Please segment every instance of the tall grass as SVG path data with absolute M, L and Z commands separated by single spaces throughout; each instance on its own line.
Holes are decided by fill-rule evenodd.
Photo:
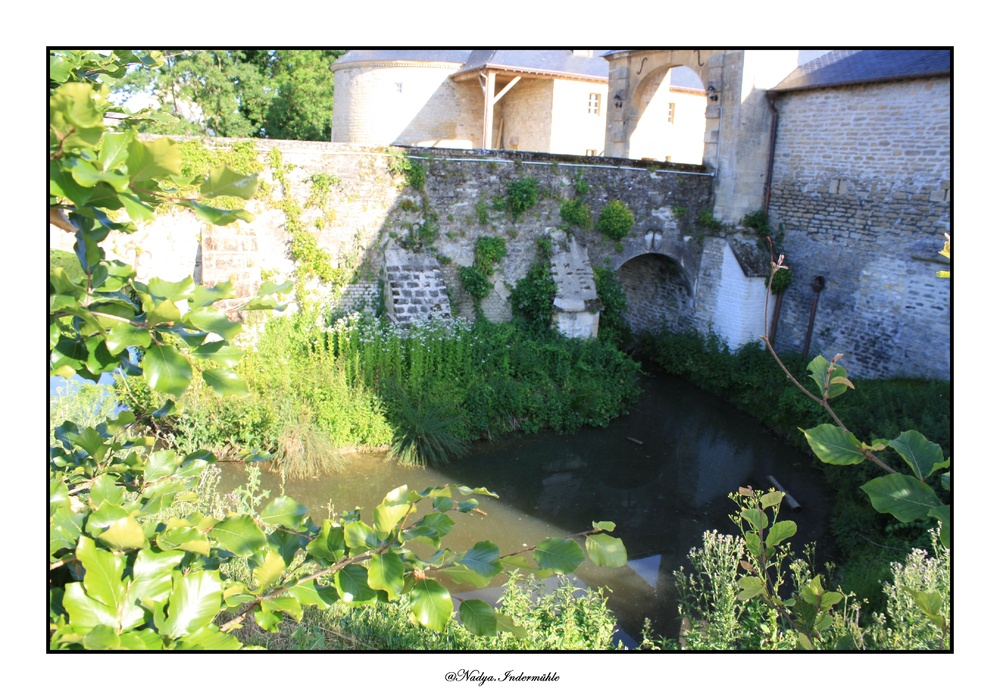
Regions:
M 512 431 L 573 431 L 585 426 L 602 426 L 629 408 L 638 395 L 638 364 L 607 342 L 572 340 L 553 334 L 533 335 L 514 325 L 464 321 L 434 322 L 403 328 L 368 315 L 352 315 L 328 322 L 313 315 L 302 314 L 270 320 L 255 347 L 237 369 L 251 392 L 246 398 L 219 398 L 195 382 L 181 415 L 155 420 L 156 427 L 170 436 L 180 448 L 210 448 L 230 454 L 253 448 L 278 455 L 271 467 L 291 476 L 311 476 L 335 468 L 337 453 L 345 449 L 389 450 L 403 463 L 414 465 L 441 464 L 462 453 L 468 441 L 496 437 Z M 140 411 L 149 415 L 164 399 L 132 383 L 130 405 L 142 404 Z

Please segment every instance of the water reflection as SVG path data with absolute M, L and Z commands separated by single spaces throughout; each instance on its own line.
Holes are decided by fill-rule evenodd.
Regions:
M 794 541 L 796 548 L 822 537 L 828 513 L 821 473 L 809 467 L 809 458 L 773 438 L 755 422 L 735 412 L 731 407 L 676 378 L 653 376 L 644 378 L 645 392 L 636 408 L 604 429 L 590 429 L 571 435 L 532 435 L 501 443 L 477 445 L 468 456 L 438 470 L 405 470 L 377 455 L 357 455 L 335 476 L 286 484 L 286 493 L 308 506 L 315 516 L 324 516 L 330 503 L 338 511 L 361 506 L 369 514 L 389 490 L 404 483 L 414 489 L 449 482 L 490 488 L 501 500 L 483 499 L 487 515 L 458 516 L 449 547 L 457 550 L 487 538 L 509 553 L 547 537 L 564 536 L 589 529 L 593 520 L 613 520 L 632 560 L 654 557 L 638 567 L 647 577 L 632 569 L 612 571 L 584 565 L 578 573 L 587 585 L 611 587 L 609 602 L 626 632 L 636 638 L 647 616 L 660 634 L 676 635 L 678 624 L 672 572 L 687 562 L 687 551 L 700 544 L 704 530 L 736 531 L 728 518 L 733 505 L 726 495 L 741 486 L 769 489 L 768 475 L 773 475 L 804 507 L 794 518 L 800 530 Z M 281 486 L 272 474 L 264 482 L 275 496 Z M 240 475 L 230 472 L 223 487 L 235 486 Z M 822 542 L 817 557 L 824 559 Z

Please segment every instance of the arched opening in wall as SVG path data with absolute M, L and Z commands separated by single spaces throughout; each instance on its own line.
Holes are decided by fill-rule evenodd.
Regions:
M 674 259 L 660 254 L 644 254 L 626 261 L 616 272 L 616 277 L 624 288 L 627 300 L 625 319 L 633 332 L 654 331 L 665 327 L 677 331 L 683 330 L 687 325 L 692 306 L 692 289 L 686 274 Z
M 685 66 L 671 66 L 653 70 L 644 78 L 635 91 L 634 106 L 638 119 L 629 141 L 629 158 L 646 159 L 681 163 L 702 164 L 704 155 L 707 99 L 705 87 L 697 73 Z

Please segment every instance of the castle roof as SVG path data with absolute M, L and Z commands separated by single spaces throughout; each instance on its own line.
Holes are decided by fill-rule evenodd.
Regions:
M 872 50 L 845 50 L 831 51 L 799 67 L 768 92 L 786 92 L 869 83 L 884 82 L 929 77 L 946 76 L 951 74 L 951 49 L 888 50 L 876 49 Z
M 333 64 L 334 70 L 353 63 L 404 61 L 435 63 L 461 63 L 461 68 L 455 73 L 455 77 L 488 69 L 548 76 L 603 81 L 607 80 L 607 63 L 594 50 L 593 57 L 575 55 L 572 50 L 433 49 L 376 49 L 372 50 L 350 50 Z
M 484 49 L 471 51 L 467 61 L 455 76 L 485 70 L 505 70 L 521 73 L 532 73 L 547 76 L 606 81 L 608 73 L 607 62 L 599 56 L 593 55 L 589 57 L 574 54 L 572 50 L 508 50 Z

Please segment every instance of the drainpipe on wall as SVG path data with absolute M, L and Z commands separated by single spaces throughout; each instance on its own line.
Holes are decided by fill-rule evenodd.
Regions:
M 802 352 L 803 360 L 807 359 L 812 335 L 814 321 L 817 310 L 820 292 L 825 288 L 825 278 L 822 276 L 816 276 L 812 284 L 812 287 L 815 294 L 809 318 L 806 336 Z
M 768 106 L 772 114 L 772 120 L 770 134 L 769 154 L 766 177 L 764 188 L 763 210 L 766 214 L 769 209 L 776 145 L 776 138 L 779 115 L 775 103 L 775 96 L 771 91 L 765 92 Z

